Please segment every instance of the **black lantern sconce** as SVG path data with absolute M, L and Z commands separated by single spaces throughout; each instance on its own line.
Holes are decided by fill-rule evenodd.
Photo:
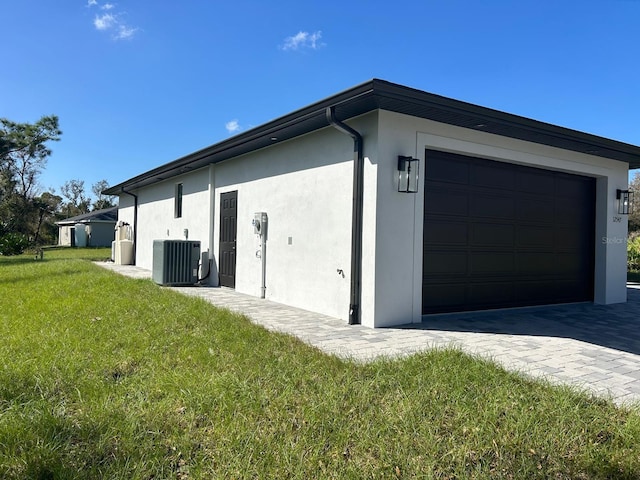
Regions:
M 416 193 L 418 190 L 419 159 L 408 156 L 398 156 L 398 192 L 405 193 Z
M 622 190 L 618 189 L 616 192 L 616 196 L 618 203 L 618 213 L 626 215 L 632 213 L 633 208 L 634 192 L 627 190 Z

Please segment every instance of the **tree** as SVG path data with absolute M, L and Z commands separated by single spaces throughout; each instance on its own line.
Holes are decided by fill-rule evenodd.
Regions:
M 65 182 L 61 189 L 62 196 L 68 200 L 63 207 L 67 217 L 70 217 L 90 212 L 90 200 L 85 193 L 84 181 L 75 179 Z
M 47 146 L 47 142 L 59 140 L 62 133 L 58 125 L 58 116 L 44 116 L 34 124 L 14 122 L 5 118 L 0 118 L 0 168 L 9 172 L 16 182 L 16 193 L 25 199 L 31 198 L 34 194 L 37 187 L 37 178 L 45 166 L 51 151 Z
M 97 182 L 91 187 L 94 195 L 96 199 L 93 204 L 93 209 L 96 210 L 110 208 L 114 206 L 114 196 L 110 195 L 104 195 L 103 191 L 109 188 L 109 183 L 104 179 Z
M 42 236 L 45 243 L 53 243 L 56 237 L 57 232 L 57 228 L 55 224 L 57 214 L 59 214 L 62 204 L 62 197 L 56 195 L 51 192 L 44 192 L 41 196 L 33 199 L 33 204 L 38 210 L 38 220 L 34 243 L 38 244 Z M 44 231 L 41 235 L 41 233 L 44 226 Z
M 0 117 L 0 237 L 15 238 L 28 238 L 32 241 L 38 241 L 40 228 L 46 216 L 41 213 L 41 205 L 34 201 L 38 186 L 38 177 L 44 167 L 51 152 L 47 145 L 51 141 L 58 141 L 62 132 L 59 128 L 57 115 L 44 116 L 34 123 L 19 123 Z
M 6 154 L 7 155 L 11 148 L 11 143 L 8 138 L 7 139 L 3 129 L 0 129 L 0 160 L 3 160 L 0 162 L 0 166 L 2 166 L 4 162 L 4 158 Z
M 629 185 L 629 189 L 635 193 L 634 198 L 634 205 L 632 205 L 632 212 L 629 216 L 629 232 L 640 231 L 640 173 L 636 173 Z

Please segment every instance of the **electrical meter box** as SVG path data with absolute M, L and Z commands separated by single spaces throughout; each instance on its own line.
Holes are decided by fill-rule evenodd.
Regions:
M 254 233 L 266 237 L 267 231 L 268 221 L 267 212 L 255 212 L 253 222 L 254 229 Z

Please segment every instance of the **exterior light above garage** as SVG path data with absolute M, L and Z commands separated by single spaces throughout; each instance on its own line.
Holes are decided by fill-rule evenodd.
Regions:
M 616 192 L 616 197 L 618 201 L 618 213 L 626 215 L 632 213 L 634 196 L 634 192 L 627 190 L 622 190 L 618 189 Z
M 398 192 L 405 193 L 417 193 L 418 187 L 419 159 L 408 156 L 398 156 Z

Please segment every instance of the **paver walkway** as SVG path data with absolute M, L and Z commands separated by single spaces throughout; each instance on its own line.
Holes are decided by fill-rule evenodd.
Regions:
M 640 290 L 637 285 L 628 288 L 628 303 L 613 305 L 574 304 L 473 313 L 428 316 L 423 323 L 394 328 L 372 329 L 357 325 L 349 326 L 344 321 L 242 294 L 230 289 L 209 287 L 171 287 L 181 293 L 200 297 L 214 304 L 246 315 L 254 322 L 271 330 L 288 333 L 326 352 L 345 358 L 365 361 L 381 356 L 400 356 L 435 347 L 455 346 L 469 353 L 491 358 L 507 368 L 533 376 L 544 377 L 555 383 L 569 383 L 612 398 L 618 404 L 640 404 Z M 134 266 L 122 266 L 109 263 L 97 264 L 133 278 L 151 278 L 151 272 Z

